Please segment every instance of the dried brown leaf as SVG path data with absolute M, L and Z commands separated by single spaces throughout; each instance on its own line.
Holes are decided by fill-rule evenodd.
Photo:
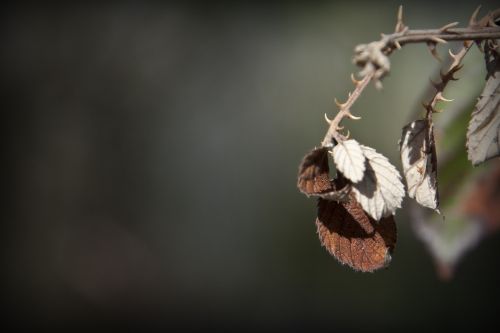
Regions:
M 499 140 L 500 134 L 500 117 L 499 113 L 500 105 L 500 71 L 497 71 L 495 76 L 490 76 L 487 81 L 479 99 L 472 114 L 472 118 L 469 124 L 467 134 L 467 142 L 468 158 L 475 167 L 485 161 L 500 155 L 500 144 Z
M 325 148 L 315 148 L 304 157 L 299 167 L 298 182 L 298 186 L 299 190 L 307 195 L 312 195 L 326 192 L 332 190 L 332 186 L 330 182 L 328 160 L 328 150 Z
M 317 230 L 321 243 L 338 261 L 349 266 L 354 269 L 365 272 L 372 272 L 378 269 L 386 267 L 391 262 L 391 254 L 395 247 L 397 236 L 396 225 L 393 216 L 386 217 L 377 222 L 366 214 L 363 210 L 361 206 L 356 200 L 352 193 L 348 202 L 338 202 L 319 199 L 318 206 L 318 216 L 316 220 Z
M 438 211 L 439 201 L 437 182 L 437 166 L 436 151 L 433 133 L 433 125 L 426 119 L 414 121 L 403 128 L 402 138 L 400 142 L 400 150 L 403 170 L 407 185 L 409 198 L 414 198 L 421 205 Z

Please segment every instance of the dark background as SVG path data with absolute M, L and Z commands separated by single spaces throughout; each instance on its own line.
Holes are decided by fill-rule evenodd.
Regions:
M 398 2 L 324 2 L 142 4 L 132 3 L 54 5 L 12 4 L 4 7 L 0 16 L 0 73 L 2 84 L 2 109 L 5 207 L 2 219 L 2 290 L 4 324 L 17 328 L 123 327 L 188 330 L 305 331 L 324 329 L 341 331 L 405 330 L 474 328 L 497 323 L 499 313 L 499 236 L 489 237 L 465 257 L 452 281 L 444 283 L 437 278 L 432 260 L 423 244 L 414 237 L 405 209 L 397 212 L 399 239 L 390 268 L 371 274 L 358 273 L 338 263 L 320 246 L 314 223 L 316 203 L 296 190 L 297 167 L 304 153 L 320 143 L 326 129 L 323 113 L 334 116 L 333 97 L 343 100 L 352 86 L 348 75 L 359 70 L 351 64 L 352 50 L 356 44 L 378 39 L 380 33 L 393 31 Z M 414 45 L 393 54 L 391 75 L 384 80 L 385 88 L 379 92 L 370 87 L 356 105 L 353 113 L 364 116 L 361 122 L 346 122 L 355 138 L 387 155 L 399 169 L 397 145 L 402 126 L 409 120 L 438 65 L 423 45 Z M 455 20 L 466 24 L 476 2 L 405 2 L 406 23 L 415 28 L 436 28 Z M 484 73 L 480 52 L 472 51 L 462 75 L 474 78 L 459 84 L 450 98 L 470 100 L 476 96 Z M 484 9 L 494 9 L 491 1 Z

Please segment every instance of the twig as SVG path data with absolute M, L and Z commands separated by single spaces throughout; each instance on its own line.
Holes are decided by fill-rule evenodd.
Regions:
M 473 42 L 469 41 L 465 41 L 463 46 L 457 54 L 453 54 L 449 49 L 449 55 L 453 60 L 448 69 L 445 73 L 440 73 L 441 82 L 437 83 L 432 81 L 431 82 L 436 91 L 428 103 L 423 105 L 427 112 L 425 117 L 429 119 L 432 115 L 432 113 L 437 113 L 441 111 L 436 110 L 435 107 L 438 101 L 450 102 L 453 100 L 446 99 L 443 95 L 444 90 L 449 82 L 456 79 L 454 76 L 455 73 L 462 68 L 461 62 L 465 56 L 472 46 Z
M 358 98 L 374 76 L 375 72 L 376 71 L 372 71 L 365 75 L 362 80 L 359 81 L 355 80 L 353 74 L 351 77 L 356 86 L 354 91 L 351 93 L 349 93 L 349 98 L 345 103 L 341 104 L 336 101 L 336 103 L 339 107 L 339 111 L 333 120 L 329 120 L 326 118 L 330 125 L 328 130 L 322 142 L 322 147 L 330 147 L 334 139 L 337 141 L 342 141 L 347 139 L 348 135 L 346 136 L 341 135 L 338 131 L 342 129 L 339 125 L 343 118 L 348 117 L 352 119 L 361 119 L 353 115 L 350 111 L 350 109 L 354 103 Z
M 383 39 L 386 45 L 383 49 L 385 51 L 389 49 L 393 50 L 395 43 L 397 43 L 402 46 L 411 43 L 434 42 L 460 41 L 471 40 L 475 40 L 496 39 L 500 38 L 500 27 L 469 28 L 451 28 L 444 31 L 440 29 L 418 30 L 407 30 L 402 36 L 401 33 L 396 33 L 384 36 Z
M 335 101 L 340 110 L 332 121 L 325 117 L 330 126 L 322 142 L 322 147 L 331 147 L 335 141 L 342 141 L 348 138 L 350 134 L 344 135 L 338 132 L 344 128 L 340 126 L 340 122 L 346 117 L 353 119 L 361 119 L 352 115 L 350 109 L 362 92 L 373 79 L 377 88 L 381 87 L 380 79 L 390 71 L 390 63 L 388 57 L 395 49 L 400 49 L 403 45 L 413 43 L 427 43 L 433 55 L 437 57 L 435 46 L 450 41 L 464 41 L 464 46 L 459 53 L 455 55 L 450 52 L 453 61 L 446 73 L 441 75 L 441 82 L 433 83 L 436 91 L 430 102 L 425 105 L 428 119 L 435 110 L 436 103 L 440 100 L 449 101 L 443 97 L 442 93 L 448 82 L 455 79 L 452 75 L 461 68 L 461 62 L 473 43 L 487 40 L 500 39 L 500 28 L 493 23 L 500 15 L 500 9 L 491 12 L 479 21 L 475 21 L 480 7 L 472 15 L 467 28 L 453 28 L 459 23 L 453 22 L 445 25 L 439 29 L 417 30 L 411 30 L 404 25 L 402 8 L 400 6 L 397 17 L 397 22 L 394 33 L 387 35 L 382 34 L 382 38 L 378 41 L 359 45 L 355 48 L 354 63 L 364 69 L 359 74 L 363 77 L 359 82 L 352 77 L 356 86 L 346 102 L 342 104 Z

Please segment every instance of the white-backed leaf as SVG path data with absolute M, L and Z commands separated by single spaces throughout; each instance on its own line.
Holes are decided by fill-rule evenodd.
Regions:
M 400 144 L 401 159 L 408 190 L 408 194 L 410 198 L 415 198 L 420 205 L 433 209 L 438 210 L 439 202 L 437 183 L 437 164 L 435 144 L 434 140 L 432 123 L 426 120 L 417 120 L 407 125 L 403 128 L 402 137 Z
M 395 167 L 390 163 L 386 157 L 378 153 L 372 148 L 361 145 L 360 146 L 366 159 L 365 164 L 366 169 L 363 179 L 359 182 L 353 185 L 353 191 L 357 200 L 366 212 L 377 221 L 384 217 L 394 214 L 395 210 L 400 207 L 405 194 L 404 187 L 401 181 L 401 176 Z
M 500 105 L 500 71 L 496 71 L 496 76 L 490 76 L 486 83 L 472 114 L 472 117 L 468 127 L 467 136 L 467 143 L 468 157 L 474 167 L 487 160 L 500 155 L 500 145 L 499 141 L 500 133 L 500 117 L 499 113 Z
M 362 150 L 359 143 L 355 140 L 351 139 L 339 143 L 334 147 L 332 153 L 333 159 L 338 170 L 348 179 L 354 183 L 356 183 L 362 180 L 365 170 L 365 158 Z

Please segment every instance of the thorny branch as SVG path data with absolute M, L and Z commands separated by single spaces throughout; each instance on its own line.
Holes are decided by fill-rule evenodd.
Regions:
M 357 117 L 351 114 L 350 109 L 351 107 L 367 86 L 374 75 L 374 71 L 371 71 L 364 76 L 362 80 L 357 81 L 352 74 L 351 78 L 356 87 L 352 93 L 349 93 L 349 97 L 346 102 L 342 104 L 335 100 L 336 105 L 339 107 L 339 111 L 333 120 L 329 120 L 325 113 L 325 118 L 330 125 L 330 126 L 322 142 L 322 146 L 325 147 L 331 146 L 334 138 L 337 141 L 341 141 L 347 139 L 349 135 L 344 136 L 338 132 L 344 128 L 339 125 L 343 117 L 348 117 L 354 120 L 360 119 L 360 117 Z
M 478 21 L 476 19 L 480 6 L 472 15 L 467 28 L 453 28 L 459 23 L 453 22 L 438 29 L 420 30 L 411 30 L 404 25 L 402 8 L 400 6 L 397 17 L 397 22 L 394 33 L 387 35 L 382 34 L 382 38 L 378 41 L 359 45 L 355 49 L 353 63 L 363 68 L 360 74 L 363 78 L 359 81 L 355 80 L 353 74 L 351 78 L 355 84 L 355 90 L 349 94 L 348 100 L 344 103 L 340 103 L 336 100 L 339 111 L 333 120 L 329 120 L 325 114 L 325 118 L 330 125 L 322 142 L 322 147 L 331 147 L 334 141 L 344 141 L 350 136 L 338 132 L 344 128 L 339 125 L 343 118 L 361 119 L 352 115 L 350 111 L 351 107 L 372 79 L 378 89 L 382 87 L 380 80 L 390 71 L 390 62 L 388 58 L 393 51 L 408 43 L 426 43 L 434 56 L 439 59 L 435 49 L 437 44 L 443 44 L 449 41 L 464 41 L 464 46 L 456 55 L 450 52 L 453 61 L 447 72 L 441 75 L 441 82 L 433 83 L 436 91 L 430 102 L 424 105 L 427 111 L 428 119 L 435 111 L 435 105 L 439 100 L 450 101 L 443 97 L 442 93 L 448 82 L 455 79 L 453 74 L 461 68 L 461 61 L 473 44 L 473 41 L 478 42 L 500 39 L 500 27 L 494 22 L 500 18 L 500 8 L 491 12 Z
M 462 68 L 461 62 L 474 43 L 470 41 L 465 41 L 463 46 L 459 52 L 455 55 L 449 49 L 449 55 L 453 60 L 448 70 L 444 73 L 440 72 L 441 82 L 435 82 L 431 80 L 431 82 L 434 87 L 436 91 L 428 103 L 423 105 L 426 110 L 426 118 L 429 120 L 433 113 L 437 113 L 441 111 L 434 109 L 438 101 L 450 102 L 454 100 L 446 99 L 443 95 L 444 90 L 448 83 L 453 80 L 457 80 L 454 76 L 455 73 Z

